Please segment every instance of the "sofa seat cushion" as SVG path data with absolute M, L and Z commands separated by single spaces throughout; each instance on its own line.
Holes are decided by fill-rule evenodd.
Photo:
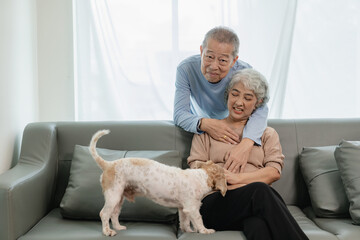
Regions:
M 218 231 L 212 234 L 189 233 L 185 233 L 180 231 L 178 237 L 179 240 L 227 240 L 246 240 L 246 238 L 242 231 Z
M 338 238 L 334 235 L 320 228 L 312 221 L 311 221 L 299 207 L 291 205 L 287 206 L 290 212 L 300 227 L 308 237 L 309 239 L 314 240 L 338 240 Z
M 75 220 L 71 220 L 62 218 L 59 208 L 53 210 L 36 224 L 30 231 L 17 240 L 70 240 L 68 239 L 77 240 L 101 240 L 99 239 L 109 240 L 110 238 L 103 235 L 102 230 L 101 221 Z M 127 227 L 127 230 L 119 231 L 117 235 L 111 238 L 111 240 L 115 240 L 119 239 L 124 240 L 168 240 L 177 239 L 177 229 L 175 224 L 140 222 L 120 222 Z
M 322 229 L 333 234 L 337 236 L 338 239 L 345 240 L 350 240 L 359 239 L 360 233 L 360 227 L 352 223 L 352 219 L 350 217 L 346 218 L 320 218 L 316 216 L 312 208 L 308 207 L 309 208 L 304 209 L 306 216 L 310 219 Z
M 330 233 L 325 231 L 318 226 L 306 216 L 304 212 L 298 207 L 289 205 L 288 208 L 290 212 L 306 235 L 312 240 L 339 240 L 336 236 Z M 178 235 L 178 240 L 216 240 L 220 239 L 233 240 L 241 240 L 246 239 L 242 231 L 218 231 L 213 234 L 207 235 L 195 233 L 184 233 L 180 231 Z
M 102 192 L 100 181 L 100 176 L 102 172 L 91 155 L 87 146 L 82 146 L 76 145 L 74 151 L 70 172 L 69 181 L 66 191 L 60 205 L 61 213 L 63 217 L 71 219 L 90 220 L 100 220 L 99 214 L 104 204 L 104 198 Z M 134 203 L 125 200 L 121 210 L 119 219 L 125 221 L 139 221 L 162 222 L 172 222 L 177 220 L 177 209 L 161 206 L 146 198 L 142 197 L 136 197 Z M 97 148 L 98 154 L 106 160 L 111 161 L 126 157 L 136 157 L 149 158 L 171 166 L 181 167 L 181 159 L 178 151 L 123 151 Z

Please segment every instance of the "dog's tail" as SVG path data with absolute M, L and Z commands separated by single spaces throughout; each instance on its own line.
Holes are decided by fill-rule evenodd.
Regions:
M 107 162 L 106 160 L 105 160 L 97 153 L 96 148 L 97 141 L 103 136 L 108 134 L 111 132 L 108 130 L 100 130 L 94 134 L 91 140 L 89 147 L 90 152 L 92 156 L 95 160 L 99 167 L 103 170 L 106 168 Z

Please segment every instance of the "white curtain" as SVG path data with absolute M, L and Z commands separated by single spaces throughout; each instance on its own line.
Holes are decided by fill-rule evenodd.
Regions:
M 360 56 L 360 23 L 359 19 L 360 5 L 359 0 L 298 0 L 195 0 L 74 0 L 74 17 L 76 77 L 76 106 L 77 120 L 125 120 L 172 119 L 176 65 L 186 57 L 200 52 L 199 48 L 206 32 L 214 26 L 223 25 L 231 27 L 238 33 L 240 40 L 240 48 L 239 57 L 264 74 L 269 81 L 271 97 L 269 105 L 271 118 L 332 117 L 360 117 L 360 88 L 359 62 Z
M 286 92 L 284 100 L 283 118 L 314 118 L 323 117 L 330 118 L 353 117 L 360 117 L 360 0 L 332 0 L 328 1 L 320 0 L 299 0 L 298 3 L 288 76 L 287 81 Z

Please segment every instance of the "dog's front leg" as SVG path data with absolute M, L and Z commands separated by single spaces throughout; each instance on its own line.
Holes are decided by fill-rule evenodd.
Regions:
M 193 232 L 195 231 L 191 228 L 190 224 L 190 220 L 187 215 L 183 211 L 183 209 L 179 208 L 179 215 L 180 229 L 184 232 Z
M 193 225 L 193 226 L 197 232 L 204 234 L 210 234 L 215 232 L 215 230 L 213 229 L 206 229 L 203 223 L 202 217 L 200 214 L 199 210 L 200 206 L 198 208 L 193 206 L 192 206 L 188 208 L 184 208 L 184 212 L 190 220 Z

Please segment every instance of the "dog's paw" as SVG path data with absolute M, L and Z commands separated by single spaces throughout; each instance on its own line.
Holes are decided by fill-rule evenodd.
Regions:
M 121 231 L 122 230 L 126 230 L 127 228 L 128 227 L 118 224 L 120 225 L 116 225 L 112 227 L 115 229 Z
M 189 232 L 187 233 L 196 232 L 189 226 L 185 227 L 184 225 L 182 228 L 181 226 L 181 230 L 184 232 Z
M 111 237 L 116 235 L 117 233 L 117 232 L 111 229 L 105 229 L 107 230 L 103 230 L 104 235 L 107 236 L 111 236 Z
M 204 229 L 199 230 L 199 233 L 206 234 L 210 234 L 215 233 L 215 230 L 213 229 L 208 229 L 204 228 Z

